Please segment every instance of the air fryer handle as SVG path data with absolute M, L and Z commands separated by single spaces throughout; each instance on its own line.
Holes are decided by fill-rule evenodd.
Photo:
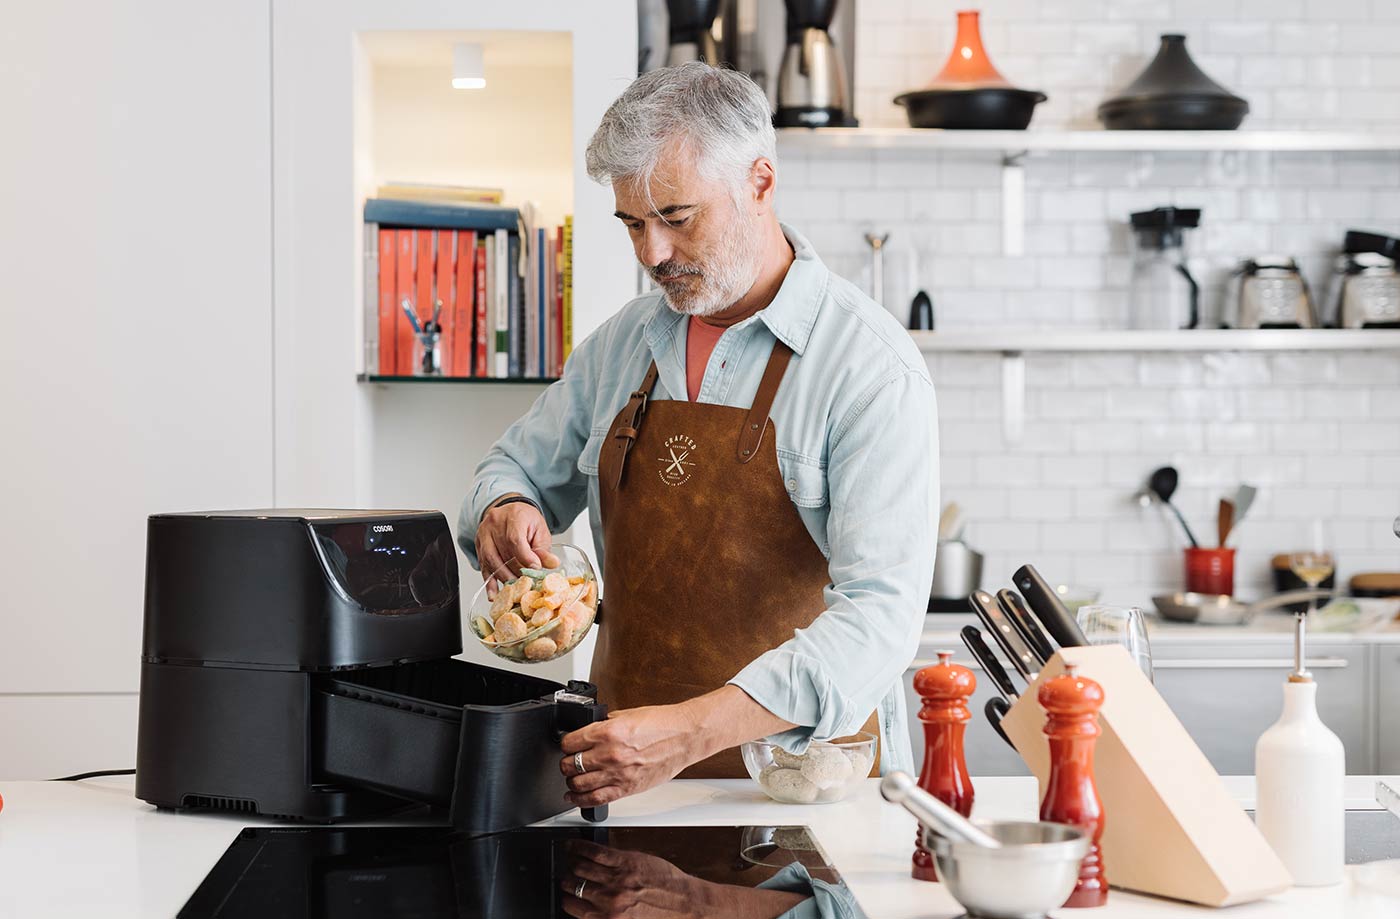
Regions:
M 576 695 L 569 693 L 556 693 L 555 702 L 555 742 L 561 741 L 564 735 L 594 722 L 605 720 L 607 716 L 607 706 L 597 702 L 590 696 Z M 585 820 L 592 822 L 600 822 L 607 819 L 608 813 L 607 804 L 597 807 L 581 809 L 581 814 Z M 571 682 L 569 688 L 572 692 L 578 684 Z

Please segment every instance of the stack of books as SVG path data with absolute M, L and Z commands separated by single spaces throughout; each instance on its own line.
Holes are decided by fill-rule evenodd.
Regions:
M 381 196 L 365 202 L 366 364 L 369 376 L 414 376 L 414 327 L 406 311 L 412 311 L 421 328 L 438 317 L 442 376 L 464 378 L 535 379 L 559 377 L 572 346 L 572 218 L 551 229 L 531 225 L 517 208 L 501 206 L 498 189 L 462 189 L 475 197 L 451 197 L 435 190 L 442 187 L 398 185 L 381 189 Z M 413 197 L 412 189 L 429 189 L 420 197 Z

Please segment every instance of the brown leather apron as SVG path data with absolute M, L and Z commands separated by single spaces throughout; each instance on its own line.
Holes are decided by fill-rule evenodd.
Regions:
M 723 686 L 746 665 L 808 625 L 826 608 L 823 591 L 830 582 L 827 563 L 788 495 L 778 463 L 774 427 L 768 414 L 792 353 L 782 341 L 776 342 L 751 408 L 649 398 L 658 375 L 653 361 L 642 383 L 613 422 L 599 460 L 599 482 L 605 550 L 605 612 L 600 621 L 590 676 L 611 710 L 681 702 Z M 690 778 L 746 777 L 737 747 L 690 766 L 680 776 Z M 879 736 L 873 712 L 864 729 Z

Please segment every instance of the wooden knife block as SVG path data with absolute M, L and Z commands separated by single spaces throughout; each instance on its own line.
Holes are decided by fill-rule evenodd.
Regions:
M 1102 684 L 1105 695 L 1094 759 L 1094 774 L 1106 816 L 1102 842 L 1105 873 L 1111 886 L 1217 907 L 1252 901 L 1287 889 L 1292 881 L 1286 869 L 1158 692 L 1121 645 L 1064 648 L 1055 654 L 1002 720 L 1002 727 L 1039 782 L 1042 800 L 1049 769 L 1048 743 L 1043 731 L 1047 716 L 1037 700 L 1041 683 L 1064 672 L 1066 663 L 1077 665 L 1079 673 Z

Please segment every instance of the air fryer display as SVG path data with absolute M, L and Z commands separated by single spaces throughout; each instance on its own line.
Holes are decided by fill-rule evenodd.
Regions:
M 312 526 L 329 570 L 343 595 L 368 611 L 387 614 L 404 614 L 440 608 L 455 596 L 458 586 L 457 554 L 449 531 L 432 520 L 395 520 L 318 524 Z

